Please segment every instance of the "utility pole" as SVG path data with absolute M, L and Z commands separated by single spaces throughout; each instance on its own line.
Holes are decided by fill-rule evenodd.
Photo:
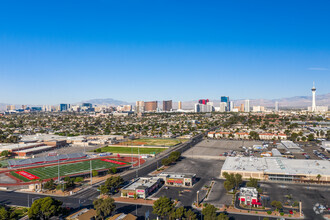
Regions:
M 59 163 L 60 165 L 59 160 L 59 155 L 58 157 L 58 183 L 60 183 L 60 166 Z
M 90 160 L 90 173 L 91 183 L 91 187 L 92 185 L 92 160 Z
M 138 157 L 139 167 L 140 169 L 140 159 L 139 146 L 138 148 Z

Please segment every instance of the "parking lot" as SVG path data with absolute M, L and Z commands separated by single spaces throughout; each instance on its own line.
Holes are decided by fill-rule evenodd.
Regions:
M 219 140 L 207 139 L 209 140 L 204 140 L 198 144 L 194 147 L 188 150 L 184 153 L 183 154 L 184 157 L 194 158 L 215 159 L 221 159 L 223 154 L 232 150 L 235 151 L 243 151 L 242 146 L 246 147 L 247 148 L 251 147 L 254 145 L 260 145 L 263 143 L 260 141 L 250 141 L 244 140 L 246 141 L 238 140 Z
M 187 206 L 191 206 L 193 202 L 197 201 L 197 191 L 199 191 L 199 202 L 205 202 L 210 203 L 218 207 L 222 207 L 222 205 L 231 203 L 232 197 L 231 195 L 227 195 L 226 191 L 223 186 L 223 180 L 217 179 L 220 175 L 220 171 L 224 161 L 218 160 L 211 160 L 191 158 L 185 158 L 178 162 L 174 165 L 167 169 L 166 172 L 187 173 L 195 173 L 198 180 L 192 188 L 174 187 L 168 187 L 167 190 L 165 186 L 152 196 L 155 197 L 166 196 L 172 199 L 178 199 L 182 205 Z M 203 199 L 205 196 L 207 191 L 203 189 L 205 185 L 206 186 L 210 186 L 212 181 L 216 182 L 215 183 L 207 200 Z
M 265 183 L 261 183 L 261 187 L 265 193 L 269 195 L 271 201 L 276 200 L 281 201 L 284 206 L 285 202 L 292 201 L 302 201 L 303 211 L 307 219 L 324 219 L 321 215 L 316 214 L 313 209 L 316 203 L 321 204 L 325 206 L 329 205 L 330 199 L 330 191 L 328 186 L 322 186 L 314 184 L 313 185 L 293 184 L 287 184 L 266 182 Z M 289 199 L 285 197 L 289 195 L 293 197 Z

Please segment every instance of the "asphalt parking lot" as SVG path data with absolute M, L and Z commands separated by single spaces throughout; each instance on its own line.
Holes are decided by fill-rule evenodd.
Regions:
M 167 169 L 166 172 L 187 173 L 195 173 L 198 180 L 193 187 L 189 188 L 177 187 L 169 187 L 168 189 L 162 188 L 156 193 L 152 196 L 155 197 L 166 196 L 172 199 L 178 199 L 183 206 L 191 206 L 194 201 L 197 201 L 197 191 L 199 191 L 199 197 L 200 202 L 205 202 L 210 203 L 218 207 L 222 207 L 223 204 L 231 204 L 232 196 L 227 194 L 223 186 L 223 180 L 217 179 L 220 175 L 221 168 L 224 162 L 220 160 L 212 160 L 189 158 L 185 158 L 178 162 L 174 165 Z M 212 181 L 216 182 L 215 183 L 208 198 L 209 199 L 204 200 L 207 191 L 202 188 L 205 186 L 210 186 Z
M 261 141 L 239 140 L 219 140 L 207 139 L 197 144 L 197 145 L 183 153 L 183 157 L 195 158 L 216 159 L 220 159 L 220 154 L 222 154 L 231 150 L 237 151 L 241 151 L 242 150 L 242 146 L 248 147 L 252 147 L 254 145 L 261 145 L 262 143 Z
M 274 200 L 280 201 L 284 204 L 289 200 L 284 196 L 288 195 L 292 195 L 292 201 L 302 201 L 303 211 L 307 219 L 324 219 L 321 215 L 316 214 L 313 209 L 314 205 L 318 203 L 326 206 L 330 204 L 330 191 L 329 186 L 310 185 L 290 184 L 274 183 L 268 182 L 264 182 L 266 183 L 261 183 L 261 187 L 265 193 L 269 195 L 270 199 L 270 202 Z

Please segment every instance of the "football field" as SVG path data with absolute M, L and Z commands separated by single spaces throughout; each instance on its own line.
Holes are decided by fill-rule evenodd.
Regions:
M 90 169 L 95 170 L 110 169 L 108 168 L 123 166 L 130 164 L 119 160 L 111 159 L 98 159 L 96 160 L 92 160 L 92 164 L 90 161 L 82 161 L 74 163 L 63 164 L 51 166 L 34 168 L 28 169 L 26 168 L 19 171 L 24 171 L 24 173 L 33 174 L 31 175 L 36 177 L 33 179 L 29 179 L 29 177 L 21 174 L 16 173 L 15 171 L 11 171 L 11 174 L 16 177 L 25 182 L 32 181 L 30 180 L 46 179 L 58 177 L 58 167 L 60 172 L 60 176 L 64 176 L 76 174 L 81 173 L 85 173 L 90 171 Z

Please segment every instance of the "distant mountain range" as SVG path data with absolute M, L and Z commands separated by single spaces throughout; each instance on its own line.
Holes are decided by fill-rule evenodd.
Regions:
M 250 107 L 254 106 L 259 105 L 267 107 L 274 107 L 276 101 L 279 102 L 279 106 L 285 108 L 306 108 L 312 104 L 312 96 L 295 96 L 295 97 L 275 99 L 250 99 Z M 109 105 L 113 106 L 126 105 L 135 105 L 135 103 L 131 103 L 124 101 L 117 100 L 110 98 L 104 99 L 92 99 L 83 101 L 76 104 L 80 104 L 84 102 L 88 103 L 92 103 L 94 105 Z M 330 93 L 316 96 L 316 104 L 322 106 L 330 106 Z M 195 104 L 197 100 L 191 101 L 182 101 L 183 109 L 193 109 Z M 235 106 L 237 106 L 244 103 L 245 100 L 242 99 L 238 100 L 232 100 Z M 220 107 L 220 100 L 209 100 L 213 102 L 215 107 Z M 4 111 L 6 109 L 6 105 L 9 105 L 4 103 L 0 103 L 0 110 Z M 173 108 L 177 110 L 178 103 L 173 101 Z M 159 107 L 162 108 L 162 101 L 159 102 Z M 22 104 L 16 104 L 17 107 Z M 35 106 L 37 105 L 32 105 Z
M 83 101 L 79 104 L 84 103 L 92 103 L 94 105 L 108 105 L 115 106 L 124 105 L 128 105 L 128 104 L 132 105 L 134 103 L 129 103 L 124 101 L 116 100 L 111 98 L 107 98 L 105 99 L 92 99 L 85 101 Z

